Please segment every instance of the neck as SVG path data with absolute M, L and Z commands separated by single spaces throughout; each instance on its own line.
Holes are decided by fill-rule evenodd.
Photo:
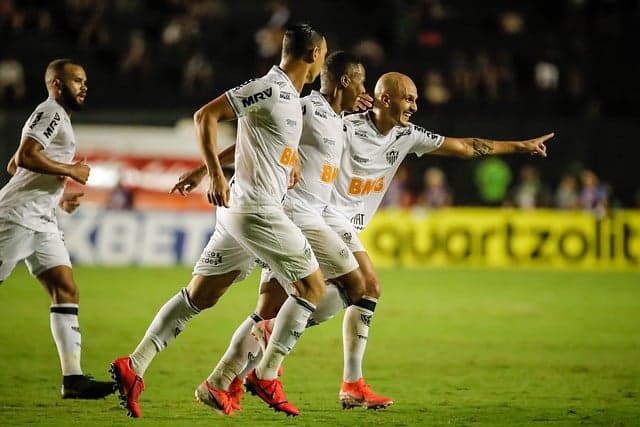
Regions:
M 309 67 L 307 63 L 301 60 L 282 59 L 279 66 L 287 75 L 298 92 L 299 93 L 301 92 L 303 87 L 307 82 L 307 76 L 309 69 Z
M 340 115 L 344 109 L 342 105 L 342 92 L 337 89 L 337 87 L 329 87 L 323 86 L 320 88 L 320 92 L 326 100 L 330 105 L 336 114 Z
M 49 96 L 55 99 L 56 102 L 61 106 L 62 106 L 66 113 L 69 118 L 71 118 L 71 111 L 66 104 L 61 98 L 62 97 L 57 97 L 49 93 Z
M 382 135 L 386 135 L 395 127 L 395 123 L 389 117 L 385 117 L 381 110 L 377 107 L 373 106 L 375 107 L 371 111 L 370 116 L 374 125 L 377 129 Z

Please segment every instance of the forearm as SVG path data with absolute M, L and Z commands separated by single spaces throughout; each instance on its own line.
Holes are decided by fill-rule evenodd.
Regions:
M 55 161 L 48 158 L 38 150 L 33 150 L 26 152 L 20 149 L 15 157 L 15 165 L 34 172 L 52 175 L 70 176 L 71 167 L 72 165 Z
M 473 157 L 477 157 L 489 155 L 496 155 L 516 153 L 523 151 L 523 147 L 521 141 L 499 141 L 481 138 L 466 138 L 470 141 L 467 143 L 471 146 L 473 153 Z
M 204 160 L 206 169 L 210 176 L 216 174 L 222 174 L 222 169 L 221 162 L 217 153 L 217 120 L 209 118 L 205 115 L 198 112 L 195 116 L 196 129 L 200 150 Z

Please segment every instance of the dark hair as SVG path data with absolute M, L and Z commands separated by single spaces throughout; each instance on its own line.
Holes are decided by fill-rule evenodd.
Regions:
M 68 58 L 64 58 L 60 59 L 56 59 L 50 62 L 47 67 L 45 73 L 45 83 L 52 78 L 58 77 L 63 74 L 64 68 L 67 64 L 80 65 L 75 61 Z
M 321 44 L 323 36 L 320 32 L 309 24 L 305 23 L 299 23 L 288 27 L 285 33 L 283 41 L 283 55 L 291 56 L 295 58 L 302 58 L 308 51 Z
M 342 75 L 349 74 L 351 68 L 356 66 L 362 62 L 358 57 L 353 54 L 343 51 L 336 51 L 328 55 L 323 66 L 322 73 L 322 77 L 326 78 L 330 81 L 339 81 Z

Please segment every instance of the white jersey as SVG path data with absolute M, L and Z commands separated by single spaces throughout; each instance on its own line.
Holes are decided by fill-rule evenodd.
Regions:
M 19 167 L 16 173 L 6 185 L 0 191 L 0 218 L 16 223 L 36 231 L 47 232 L 54 232 L 58 231 L 55 212 L 56 207 L 64 191 L 64 182 L 59 176 L 33 172 Z M 29 137 L 39 142 L 44 148 L 42 152 L 49 159 L 63 163 L 70 163 L 75 155 L 75 138 L 70 119 L 63 107 L 54 98 L 49 98 L 38 106 L 26 122 L 22 130 L 21 138 Z
M 290 203 L 285 204 L 307 209 L 311 213 L 315 213 L 319 216 L 324 208 L 329 204 L 334 181 L 337 177 L 344 145 L 344 134 L 342 117 L 336 113 L 320 92 L 314 91 L 306 97 L 302 98 L 303 128 L 298 151 L 302 167 L 302 175 L 300 181 L 287 193 L 286 198 Z
M 281 207 L 281 203 L 288 186 L 290 170 L 296 155 L 302 128 L 302 116 L 299 93 L 283 70 L 275 65 L 265 76 L 245 83 L 225 93 L 238 119 L 238 126 L 235 153 L 235 175 L 231 182 L 231 207 L 238 212 L 259 212 L 266 208 Z
M 370 118 L 370 111 L 344 117 L 345 127 L 346 146 L 341 162 L 341 170 L 335 183 L 331 202 L 332 208 L 349 219 L 354 228 L 359 231 L 364 229 L 376 211 L 400 164 L 409 153 L 414 153 L 419 156 L 434 151 L 442 145 L 444 137 L 411 123 L 406 127 L 395 126 L 387 135 L 380 134 Z

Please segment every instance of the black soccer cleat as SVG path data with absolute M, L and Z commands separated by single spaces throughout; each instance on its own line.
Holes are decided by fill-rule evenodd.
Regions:
M 116 383 L 109 381 L 96 381 L 91 376 L 81 375 L 69 375 L 63 377 L 63 383 L 61 393 L 63 399 L 98 399 L 103 398 L 115 392 L 116 388 Z

